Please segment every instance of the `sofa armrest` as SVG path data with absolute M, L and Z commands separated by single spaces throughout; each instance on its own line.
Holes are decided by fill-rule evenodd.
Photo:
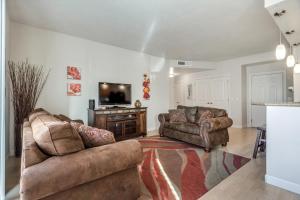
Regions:
M 160 123 L 162 123 L 169 122 L 170 118 L 169 113 L 162 113 L 158 115 L 158 119 Z
M 218 118 L 213 118 L 204 120 L 201 124 L 201 125 L 206 127 L 208 130 L 208 132 L 217 131 L 215 130 L 225 129 L 232 126 L 233 122 L 231 118 L 227 117 L 216 117 Z
M 136 167 L 142 160 L 143 155 L 140 143 L 136 140 L 129 140 L 120 142 L 93 148 L 88 149 L 75 153 L 63 156 L 54 156 L 36 165 L 31 166 L 23 170 L 21 177 L 20 188 L 21 199 L 39 199 L 74 187 L 82 184 L 96 180 L 127 169 Z

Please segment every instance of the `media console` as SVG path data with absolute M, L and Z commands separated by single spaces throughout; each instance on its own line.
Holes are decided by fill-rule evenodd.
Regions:
M 94 127 L 101 129 L 105 129 L 110 131 L 114 133 L 115 139 L 118 141 L 132 138 L 140 136 L 146 136 L 147 132 L 147 107 L 142 107 L 140 108 L 117 108 L 95 109 L 97 110 L 88 109 L 88 125 Z

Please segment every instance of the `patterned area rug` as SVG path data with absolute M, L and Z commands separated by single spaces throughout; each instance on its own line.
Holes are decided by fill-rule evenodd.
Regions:
M 198 199 L 209 190 L 226 178 L 238 169 L 247 163 L 250 159 L 236 155 L 217 150 L 207 153 L 202 149 L 192 145 L 178 141 L 157 137 L 140 138 L 139 140 L 143 147 L 144 155 L 144 159 L 142 163 L 139 167 L 139 171 L 143 184 L 142 193 L 156 200 L 178 200 L 176 199 L 191 200 Z

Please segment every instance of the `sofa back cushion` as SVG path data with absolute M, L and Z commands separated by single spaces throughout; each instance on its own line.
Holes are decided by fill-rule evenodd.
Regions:
M 215 108 L 205 107 L 198 107 L 198 113 L 203 113 L 203 112 L 208 110 L 213 113 L 213 114 L 215 118 L 218 117 L 222 117 L 227 116 L 227 114 L 226 110 L 222 109 Z M 199 114 L 198 115 L 199 117 Z M 201 117 L 201 114 L 200 115 Z
M 49 115 L 49 113 L 45 110 L 42 108 L 38 108 L 36 109 L 29 114 L 29 122 L 32 123 L 36 117 L 37 117 L 41 115 Z
M 183 109 L 185 110 L 185 114 L 188 121 L 188 122 L 193 123 L 197 122 L 196 121 L 197 113 L 197 107 L 191 107 L 179 105 L 178 104 L 177 109 Z
M 209 119 L 214 118 L 214 114 L 209 110 L 204 110 L 197 113 L 197 118 L 196 123 L 201 124 L 202 121 Z
M 172 110 L 169 110 L 170 122 L 170 123 L 179 122 L 187 122 L 187 119 L 185 114 L 185 110 L 183 109 L 176 109 Z
M 23 124 L 22 135 L 23 139 L 22 146 L 22 152 L 21 167 L 21 171 L 22 171 L 26 168 L 39 163 L 42 162 L 48 158 L 48 156 L 42 152 L 38 146 L 33 137 L 32 129 L 28 120 L 29 119 L 25 119 Z
M 70 123 L 62 121 L 49 114 L 49 115 L 43 114 L 45 115 L 40 115 L 35 117 L 31 124 L 34 139 L 43 152 L 49 155 L 54 156 L 64 155 L 75 152 L 83 150 L 84 146 L 81 138 L 79 134 L 76 130 L 71 127 Z

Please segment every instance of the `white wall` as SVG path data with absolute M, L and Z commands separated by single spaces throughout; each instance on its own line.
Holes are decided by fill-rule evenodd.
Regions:
M 300 172 L 299 174 L 300 164 L 299 155 L 300 149 L 299 122 L 300 104 L 297 106 L 267 106 L 267 129 L 266 162 L 266 172 L 265 179 L 267 183 L 277 186 L 296 193 L 300 194 Z
M 95 99 L 97 106 L 98 100 L 98 82 L 107 82 L 128 83 L 132 84 L 132 100 L 141 99 L 143 106 L 148 106 L 148 130 L 158 129 L 158 124 L 157 117 L 159 113 L 168 111 L 169 105 L 169 94 L 168 61 L 164 59 L 116 47 L 103 44 L 72 36 L 19 24 L 11 22 L 11 44 L 10 55 L 12 60 L 16 61 L 20 61 L 28 58 L 31 63 L 44 65 L 51 68 L 50 74 L 44 89 L 38 102 L 38 107 L 43 107 L 53 113 L 61 113 L 69 116 L 72 118 L 79 118 L 87 121 L 88 99 Z M 69 65 L 81 67 L 82 73 L 82 81 L 77 81 L 82 83 L 82 95 L 78 97 L 68 97 L 66 91 L 66 86 L 68 81 L 66 78 L 66 67 Z M 151 99 L 146 101 L 142 101 L 142 82 L 144 73 L 150 73 L 151 79 Z
M 244 57 L 237 58 L 216 63 L 216 69 L 202 72 L 185 75 L 176 77 L 176 82 L 180 82 L 185 85 L 192 83 L 197 79 L 204 77 L 213 76 L 221 76 L 225 75 L 230 77 L 231 81 L 230 82 L 230 100 L 231 108 L 230 117 L 233 119 L 235 127 L 241 127 L 246 126 L 246 120 L 246 113 L 242 106 L 246 104 L 246 98 L 243 98 L 243 92 L 244 84 L 246 84 L 245 76 L 243 76 L 243 70 L 246 65 L 258 63 L 270 62 L 275 60 L 274 52 L 268 52 Z M 192 102 L 187 102 L 188 105 Z
M 9 83 L 10 81 L 8 75 L 8 70 L 7 61 L 5 66 L 6 74 L 6 83 L 5 87 L 6 89 L 5 94 L 6 96 L 5 101 L 6 99 L 5 106 L 5 119 L 6 117 L 5 126 L 5 154 L 7 158 L 9 155 L 10 149 L 9 151 L 10 136 L 10 121 L 9 119 L 11 118 L 10 105 L 10 92 Z M 8 11 L 6 11 L 6 21 L 5 19 L 6 24 L 5 24 L 6 26 L 5 45 L 6 61 L 9 57 L 10 37 L 10 21 Z

